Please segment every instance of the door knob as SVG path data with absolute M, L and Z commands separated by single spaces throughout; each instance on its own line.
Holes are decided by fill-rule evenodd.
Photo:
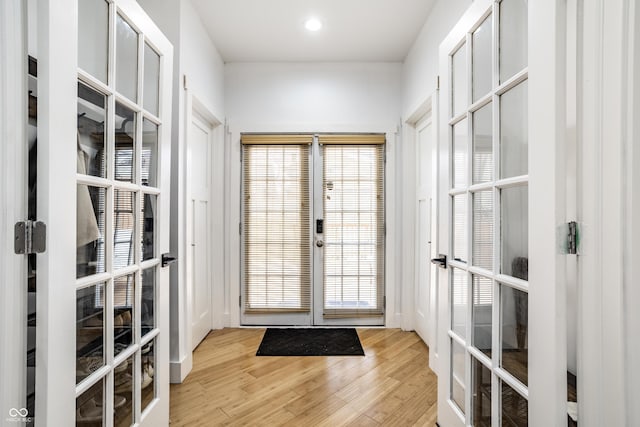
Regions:
M 319 247 L 323 247 L 324 243 L 323 240 L 316 240 L 316 246 Z
M 440 254 L 440 257 L 431 259 L 431 262 L 443 268 L 447 268 L 447 256 L 445 255 Z

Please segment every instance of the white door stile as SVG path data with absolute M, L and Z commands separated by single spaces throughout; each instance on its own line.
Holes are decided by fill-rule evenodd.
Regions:
M 6 418 L 12 408 L 21 409 L 26 407 L 26 369 L 25 356 L 27 347 L 26 322 L 27 296 L 27 256 L 14 254 L 14 223 L 27 219 L 27 167 L 28 163 L 27 124 L 27 80 L 26 3 L 19 0 L 7 0 L 0 3 L 0 55 L 3 59 L 0 65 L 0 117 L 0 200 L 3 207 L 0 219 L 0 268 L 4 280 L 0 289 L 0 349 L 0 384 L 0 424 Z

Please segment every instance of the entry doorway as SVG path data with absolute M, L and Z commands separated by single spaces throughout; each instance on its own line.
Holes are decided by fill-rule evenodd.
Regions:
M 384 259 L 385 233 L 384 162 L 385 136 L 381 134 L 264 135 L 244 134 L 242 138 L 242 257 L 241 266 L 242 286 L 240 299 L 241 323 L 247 325 L 384 325 Z

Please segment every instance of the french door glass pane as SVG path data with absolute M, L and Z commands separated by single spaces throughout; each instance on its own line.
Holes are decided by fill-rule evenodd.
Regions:
M 77 249 L 76 258 L 76 276 L 79 278 L 95 274 L 103 273 L 105 270 L 105 252 L 104 248 L 106 192 L 105 188 L 77 184 L 77 215 L 76 222 L 77 226 L 76 245 Z
M 144 108 L 148 111 L 158 117 L 159 103 L 159 95 L 160 57 L 149 45 L 145 43 L 144 48 Z
M 382 313 L 380 262 L 380 233 L 382 194 L 382 145 L 324 145 L 323 150 L 323 195 L 325 243 L 324 256 L 324 316 L 346 315 L 355 316 L 363 312 Z
M 138 35 L 134 29 L 118 14 L 116 20 L 116 90 L 134 102 L 137 100 L 138 72 Z
M 466 272 L 462 270 L 454 268 L 452 271 L 452 291 L 451 299 L 452 303 L 451 310 L 451 322 L 452 320 L 451 330 L 463 338 L 466 338 L 467 300 L 468 302 L 468 276 Z
M 244 269 L 246 293 L 245 312 L 284 311 L 308 311 L 310 306 L 310 289 L 311 271 L 310 263 L 309 174 L 309 147 L 305 145 L 244 145 L 243 164 L 244 218 L 243 227 L 246 231 L 244 245 Z
M 528 186 L 518 186 L 502 189 L 501 192 L 501 212 L 500 216 L 501 232 L 501 250 L 502 256 L 501 273 L 515 277 L 524 280 L 528 280 Z
M 501 382 L 501 425 L 504 427 L 524 427 L 528 426 L 528 401 L 507 384 L 505 382 Z
M 493 190 L 481 191 L 473 193 L 473 256 L 472 261 L 473 265 L 484 268 L 488 270 L 493 270 Z
M 473 183 L 481 183 L 488 182 L 493 180 L 494 167 L 493 152 L 493 124 L 492 103 L 489 103 L 473 113 Z
M 452 368 L 451 373 L 451 399 L 464 414 L 465 407 L 465 390 L 466 386 L 465 381 L 465 348 L 459 344 L 455 340 L 451 340 L 451 364 Z
M 155 347 L 156 340 L 155 338 L 141 348 L 141 387 L 142 391 L 141 398 L 141 408 L 143 412 L 148 405 L 152 402 L 156 395 L 156 386 L 154 378 L 156 364 Z
M 104 400 L 105 394 L 105 379 L 103 378 L 76 399 L 76 425 L 82 426 L 85 425 L 93 425 L 98 426 L 105 425 L 104 419 L 105 411 L 104 413 L 105 404 Z
M 135 175 L 135 152 L 136 128 L 136 113 L 130 109 L 119 103 L 116 103 L 116 118 L 115 141 L 115 180 L 133 183 Z
M 107 83 L 107 73 L 108 69 L 107 65 L 108 39 L 108 3 L 103 0 L 82 0 L 78 2 L 78 66 L 83 70 L 104 83 Z
M 156 220 L 157 202 L 157 196 L 144 193 L 142 197 L 143 201 L 141 205 L 142 209 L 140 216 L 141 224 L 140 223 L 141 241 L 141 257 L 142 261 L 151 259 L 155 257 L 155 242 L 156 228 L 155 224 Z
M 128 427 L 134 423 L 133 390 L 134 360 L 134 356 L 131 356 L 114 368 L 114 394 L 113 398 L 114 416 L 114 427 Z
M 501 284 L 500 288 L 501 298 L 501 306 L 500 321 L 502 348 L 501 351 L 501 366 L 525 385 L 528 385 L 528 294 L 524 292 L 505 285 Z
M 453 197 L 453 258 L 457 261 L 467 262 L 467 245 L 468 241 L 467 236 L 467 205 L 466 201 L 467 197 L 465 193 L 461 195 L 457 195 Z
M 78 118 L 77 173 L 79 174 L 95 176 L 104 178 L 106 176 L 105 159 L 105 152 L 106 136 L 104 131 L 106 120 L 106 97 L 102 94 L 79 82 L 78 87 L 78 101 L 77 110 Z
M 453 151 L 452 164 L 453 188 L 461 188 L 467 185 L 467 170 L 468 142 L 468 132 L 467 121 L 465 118 L 453 126 Z
M 464 44 L 453 54 L 452 61 L 452 116 L 457 116 L 466 110 L 468 103 L 468 84 L 467 63 L 466 54 L 467 56 L 466 44 Z
M 473 424 L 476 427 L 491 427 L 491 395 L 492 379 L 491 370 L 472 356 L 472 369 L 471 376 L 473 384 L 472 394 Z
M 473 102 L 488 94 L 491 90 L 492 86 L 492 57 L 492 36 L 493 30 L 492 17 L 490 14 L 481 25 L 474 32 L 472 36 L 473 48 L 472 58 L 473 92 Z
M 156 269 L 155 267 L 149 268 L 142 271 L 142 276 L 141 292 L 142 296 L 141 301 L 141 331 L 143 336 L 154 329 L 156 324 L 155 318 L 156 284 Z
M 134 258 L 135 214 L 135 194 L 134 192 L 115 189 L 114 194 L 114 214 L 113 218 L 114 222 L 114 251 L 113 268 L 115 270 L 134 264 Z
M 490 358 L 492 354 L 492 318 L 493 296 L 493 284 L 492 280 L 482 276 L 477 275 L 473 275 L 472 289 L 473 295 L 472 303 L 473 307 L 472 313 L 473 335 L 472 343 L 478 349 L 484 353 Z
M 500 177 L 505 178 L 528 174 L 528 84 L 526 80 L 507 92 L 500 97 Z
M 135 292 L 135 274 L 121 276 L 114 279 L 114 315 L 114 356 L 116 356 L 121 352 L 134 343 L 134 331 L 133 327 L 135 316 L 134 302 Z
M 142 185 L 146 186 L 157 187 L 158 140 L 158 126 L 154 123 L 147 119 L 143 119 L 142 163 L 141 172 Z
M 76 348 L 77 352 L 76 363 L 76 383 L 80 382 L 104 365 L 104 339 L 105 335 L 104 312 L 104 298 L 105 282 L 76 290 Z
M 527 66 L 528 50 L 528 0 L 502 0 L 499 5 L 500 11 L 500 82 L 504 82 Z

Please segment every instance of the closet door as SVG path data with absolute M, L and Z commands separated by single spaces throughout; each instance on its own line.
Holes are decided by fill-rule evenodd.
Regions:
M 168 268 L 164 268 L 162 255 L 169 250 L 169 203 L 172 46 L 134 0 L 65 0 L 39 3 L 39 142 L 38 207 L 48 228 L 48 249 L 38 260 L 39 297 L 38 304 L 37 390 L 36 417 L 48 425 L 168 425 L 169 339 Z

